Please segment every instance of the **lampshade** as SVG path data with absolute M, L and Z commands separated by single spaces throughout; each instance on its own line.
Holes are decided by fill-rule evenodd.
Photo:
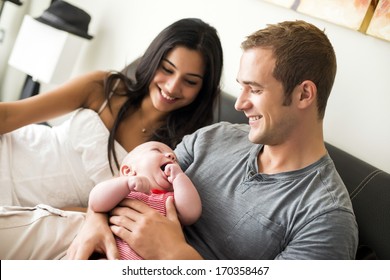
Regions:
M 45 83 L 59 84 L 65 81 L 69 78 L 80 51 L 82 45 L 85 41 L 85 39 L 62 30 L 57 29 L 33 19 L 31 16 L 27 15 L 24 18 L 8 62 L 11 66 L 29 75 L 35 80 Z

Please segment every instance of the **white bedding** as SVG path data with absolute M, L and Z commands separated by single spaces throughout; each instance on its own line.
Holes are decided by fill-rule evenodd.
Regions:
M 9 133 L 0 136 L 0 205 L 9 205 L 32 206 L 42 203 L 59 208 L 70 206 L 77 206 L 86 207 L 89 193 L 96 183 L 112 177 L 109 167 L 107 156 L 107 144 L 109 132 L 95 111 L 87 109 L 79 109 L 66 121 L 62 124 L 52 128 L 42 125 L 30 125 Z M 116 149 L 120 162 L 127 153 L 117 142 Z

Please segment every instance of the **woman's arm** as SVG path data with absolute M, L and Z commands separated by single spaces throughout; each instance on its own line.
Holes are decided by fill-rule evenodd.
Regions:
M 174 260 L 185 259 L 191 260 L 202 259 L 201 255 L 192 247 L 186 241 L 175 208 L 172 197 L 169 197 L 166 204 L 167 215 L 163 216 L 157 211 L 151 208 L 142 202 L 137 200 L 127 199 L 121 202 L 121 206 L 114 209 L 110 218 L 112 232 L 130 245 L 139 255 L 148 260 L 157 259 L 166 260 L 170 259 Z
M 107 219 L 107 215 L 102 213 L 96 213 L 90 210 L 88 210 L 85 223 L 67 251 L 67 259 L 89 259 L 93 253 L 99 253 L 105 255 L 106 258 L 111 259 L 119 259 L 119 254 L 114 237 L 109 227 Z
M 53 90 L 46 93 L 42 93 L 32 97 L 12 102 L 0 102 L 0 135 L 29 124 L 43 122 L 70 112 L 81 107 L 89 108 L 97 110 L 104 100 L 103 87 L 101 83 L 107 74 L 107 72 L 99 71 L 95 71 L 75 78 Z
M 174 191 L 174 200 L 180 221 L 184 225 L 188 225 L 192 224 L 198 220 L 201 214 L 202 208 L 201 201 L 198 193 L 195 187 L 192 182 L 189 178 L 181 169 L 178 164 L 170 164 L 165 167 L 165 172 L 168 177 L 168 180 L 172 183 Z

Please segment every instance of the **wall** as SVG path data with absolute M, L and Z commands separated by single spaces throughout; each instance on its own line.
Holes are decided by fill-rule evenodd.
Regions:
M 235 80 L 241 51 L 239 47 L 240 43 L 246 36 L 270 23 L 286 20 L 302 19 L 310 22 L 325 30 L 334 46 L 338 60 L 338 72 L 333 91 L 330 98 L 324 124 L 325 140 L 378 167 L 390 172 L 390 109 L 390 79 L 389 75 L 390 55 L 390 43 L 320 20 L 309 17 L 287 9 L 258 0 L 239 0 L 234 1 L 218 0 L 164 0 L 117 0 L 113 1 L 99 0 L 68 0 L 91 14 L 90 32 L 96 37 L 80 50 L 82 58 L 76 62 L 73 75 L 95 69 L 120 69 L 128 62 L 139 56 L 158 32 L 165 26 L 182 17 L 199 17 L 215 26 L 219 32 L 224 49 L 225 64 L 223 82 L 224 90 L 236 96 L 239 90 Z M 12 92 L 12 88 L 7 88 L 6 92 Z

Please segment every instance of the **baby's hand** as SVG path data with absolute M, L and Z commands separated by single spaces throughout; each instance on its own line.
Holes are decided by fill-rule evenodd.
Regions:
M 167 177 L 168 177 L 168 181 L 172 184 L 173 184 L 173 182 L 178 175 L 183 173 L 183 172 L 178 164 L 167 164 L 164 171 Z
M 129 177 L 128 184 L 130 191 L 133 191 L 142 192 L 146 194 L 150 194 L 149 180 L 146 177 L 142 176 L 135 176 L 133 177 Z

